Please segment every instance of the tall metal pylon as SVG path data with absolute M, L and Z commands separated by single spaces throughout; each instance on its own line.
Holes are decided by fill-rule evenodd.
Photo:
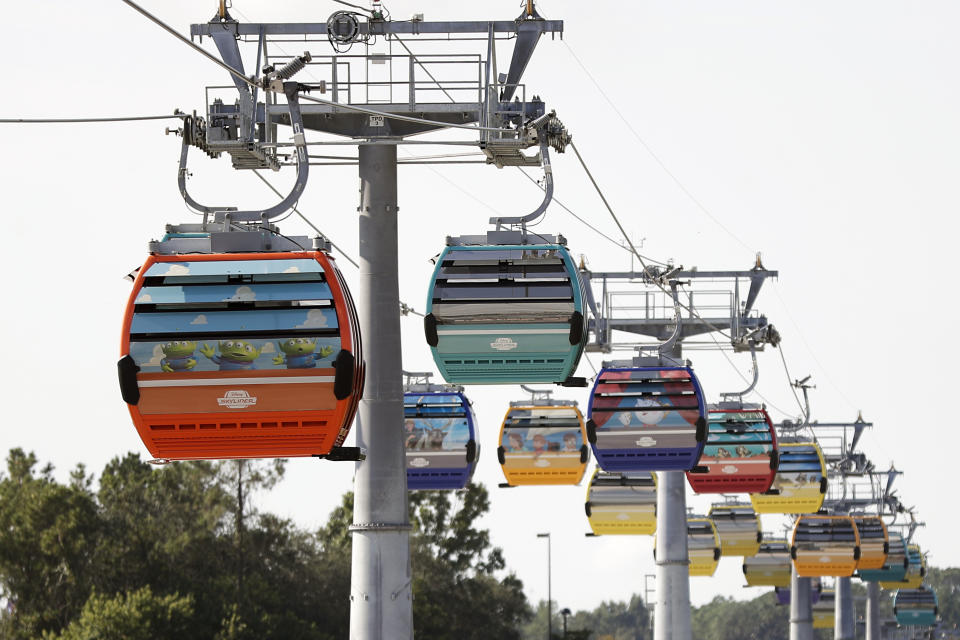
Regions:
M 881 640 L 880 607 L 880 587 L 879 582 L 872 581 L 867 583 L 867 598 L 865 620 L 866 624 L 865 635 L 865 640 Z
M 776 344 L 778 335 L 766 318 L 752 310 L 765 278 L 778 276 L 777 272 L 765 270 L 758 257 L 755 268 L 742 271 L 702 271 L 694 269 L 648 267 L 639 272 L 594 272 L 583 266 L 580 273 L 587 297 L 589 311 L 588 324 L 592 337 L 586 350 L 608 353 L 615 350 L 632 349 L 646 345 L 613 342 L 613 330 L 621 331 L 666 340 L 659 348 L 660 357 L 681 362 L 684 340 L 718 331 L 727 331 L 734 350 L 755 352 L 768 342 Z M 654 619 L 654 640 L 690 640 L 692 635 L 689 587 L 689 558 L 687 545 L 686 478 L 683 471 L 658 472 L 656 577 L 657 591 Z M 710 311 L 699 312 L 693 294 L 687 294 L 684 301 L 678 293 L 678 286 L 698 279 L 727 280 L 733 289 L 722 294 L 723 305 L 711 298 L 705 305 Z M 748 280 L 750 286 L 745 301 L 740 298 L 740 279 Z M 637 281 L 648 285 L 646 289 L 636 289 Z M 720 344 L 712 341 L 710 348 L 719 349 Z M 601 294 L 596 297 L 593 287 L 597 287 Z M 716 313 L 722 307 L 726 313 Z M 618 284 L 627 286 L 616 290 Z
M 357 140 L 361 198 L 359 210 L 359 290 L 358 313 L 366 360 L 366 384 L 355 429 L 358 446 L 366 450 L 366 459 L 356 463 L 350 626 L 350 640 L 405 640 L 413 637 L 413 625 L 407 489 L 402 436 L 403 398 L 398 279 L 397 147 L 407 136 L 454 127 L 470 130 L 491 164 L 535 166 L 544 162 L 546 145 L 561 149 L 570 139 L 539 98 L 529 96 L 520 80 L 542 34 L 562 34 L 563 22 L 542 19 L 530 2 L 516 20 L 467 22 L 389 21 L 376 1 L 366 15 L 353 11 L 337 11 L 325 23 L 238 23 L 223 6 L 211 22 L 191 25 L 191 37 L 211 37 L 239 94 L 233 104 L 218 98 L 208 105 L 207 119 L 195 118 L 184 141 L 212 155 L 227 151 L 237 169 L 279 168 L 290 162 L 276 126 L 292 124 L 286 105 L 275 102 L 275 87 L 291 88 L 276 82 L 304 70 L 314 81 L 297 85 L 302 113 L 302 128 Z M 438 55 L 416 57 L 407 43 L 426 40 L 450 41 L 450 34 L 479 34 L 486 37 L 486 56 Z M 255 44 L 256 68 L 264 77 L 256 81 L 244 73 L 240 42 Z M 496 42 L 509 38 L 514 47 L 506 75 L 497 73 Z M 299 45 L 317 49 L 290 57 L 271 41 L 295 38 Z M 303 130 L 294 133 L 299 160 L 306 158 Z M 294 202 L 305 185 L 303 180 L 283 203 Z M 542 153 L 528 156 L 522 150 L 539 145 Z M 346 54 L 352 46 L 365 47 L 362 54 Z M 259 89 L 264 90 L 265 102 L 257 102 Z M 434 101 L 444 95 L 449 101 Z
M 360 270 L 360 293 L 358 303 L 361 332 L 367 348 L 367 378 L 356 426 L 357 445 L 367 450 L 367 460 L 357 463 L 354 485 L 353 553 L 351 579 L 351 638 L 413 638 L 411 571 L 409 557 L 409 521 L 407 509 L 406 467 L 400 426 L 403 415 L 402 361 L 400 335 L 398 263 L 397 147 L 391 144 L 360 144 L 359 149 L 359 172 L 361 185 L 359 254 Z
M 855 606 L 852 591 L 851 577 L 840 577 L 836 579 L 835 588 L 834 640 L 855 640 Z
M 799 577 L 796 567 L 791 564 L 790 623 L 790 640 L 814 640 L 811 594 L 811 579 Z
M 873 427 L 873 423 L 864 421 L 860 414 L 854 422 L 819 422 L 810 420 L 811 415 L 809 389 L 814 387 L 808 383 L 810 375 L 802 380 L 794 381 L 794 386 L 802 390 L 804 398 L 804 414 L 802 422 L 785 421 L 780 427 L 781 436 L 794 435 L 801 431 L 808 431 L 821 445 L 828 472 L 828 489 L 831 493 L 824 501 L 824 508 L 835 513 L 846 513 L 867 508 L 876 508 L 881 516 L 886 503 L 886 498 L 894 471 L 888 472 L 886 493 L 881 492 L 879 478 L 882 474 L 874 472 L 874 465 L 856 449 L 865 429 Z M 855 612 L 849 577 L 836 579 L 834 610 L 835 639 L 853 640 L 855 631 Z M 810 596 L 794 590 L 791 594 L 791 640 L 813 637 L 812 621 L 802 614 L 804 604 L 796 599 Z M 852 493 L 848 490 L 849 479 L 865 480 L 868 489 L 866 494 L 857 495 L 857 487 L 853 487 Z M 795 607 L 801 615 L 794 616 Z

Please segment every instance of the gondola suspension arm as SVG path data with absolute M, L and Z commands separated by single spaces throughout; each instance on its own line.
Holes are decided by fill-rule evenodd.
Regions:
M 726 400 L 734 397 L 741 401 L 744 396 L 752 392 L 756 386 L 759 376 L 758 364 L 756 354 L 755 344 L 751 341 L 749 344 L 749 349 L 751 354 L 752 362 L 753 378 L 750 384 L 745 390 L 737 392 L 722 392 L 720 396 Z
M 285 198 L 271 207 L 261 210 L 238 211 L 232 207 L 202 205 L 191 196 L 186 188 L 188 150 L 191 143 L 191 137 L 187 132 L 188 122 L 184 124 L 183 140 L 178 173 L 178 187 L 183 198 L 190 207 L 205 214 L 214 214 L 216 222 L 243 222 L 252 223 L 257 222 L 266 223 L 290 210 L 299 199 L 305 188 L 309 174 L 309 164 L 299 99 L 300 85 L 296 82 L 283 82 L 282 88 L 287 99 L 288 107 L 293 133 L 297 163 L 297 173 L 295 183 Z
M 524 230 L 527 223 L 534 221 L 544 213 L 552 200 L 554 191 L 554 182 L 552 168 L 550 161 L 549 150 L 550 146 L 546 136 L 541 131 L 540 142 L 540 151 L 544 174 L 544 198 L 540 205 L 531 213 L 525 216 L 515 217 L 496 217 L 490 218 L 489 222 L 497 227 L 498 231 L 504 225 L 520 225 Z
M 528 128 L 535 130 L 539 142 L 541 163 L 544 171 L 544 198 L 540 205 L 531 213 L 525 216 L 515 217 L 494 217 L 489 219 L 490 223 L 496 225 L 498 230 L 505 225 L 520 225 L 521 229 L 525 229 L 527 223 L 531 222 L 542 216 L 553 199 L 554 187 L 554 180 L 549 150 L 551 146 L 561 154 L 571 142 L 573 138 L 561 121 L 556 116 L 556 112 L 552 111 L 529 123 Z
M 682 327 L 682 323 L 681 306 L 679 300 L 678 283 L 675 279 L 669 282 L 671 296 L 673 301 L 675 316 L 675 326 L 672 335 L 663 343 L 656 348 L 662 360 L 664 355 L 671 356 L 681 335 Z

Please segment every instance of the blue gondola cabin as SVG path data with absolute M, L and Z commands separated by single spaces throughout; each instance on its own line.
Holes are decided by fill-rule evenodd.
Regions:
M 604 367 L 596 378 L 589 405 L 588 436 L 599 465 L 606 471 L 648 471 L 689 470 L 697 464 L 703 449 L 706 432 L 706 410 L 702 388 L 690 367 Z
M 462 489 L 469 483 L 475 469 L 479 451 L 476 435 L 476 422 L 470 402 L 460 390 L 452 389 L 448 391 L 420 392 L 407 392 L 404 396 L 404 442 L 406 454 L 408 489 Z

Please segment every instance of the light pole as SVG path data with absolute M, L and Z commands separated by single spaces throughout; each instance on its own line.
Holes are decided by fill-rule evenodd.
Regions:
M 551 536 L 550 532 L 536 534 L 538 538 L 546 538 L 548 545 L 548 617 L 548 640 L 552 640 L 552 596 L 551 573 Z
M 560 613 L 563 617 L 563 638 L 565 639 L 567 635 L 567 617 L 573 612 L 568 608 L 563 608 Z

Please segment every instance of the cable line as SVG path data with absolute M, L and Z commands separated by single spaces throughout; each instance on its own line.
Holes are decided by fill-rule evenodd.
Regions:
M 687 197 L 709 218 L 742 246 L 750 251 L 754 251 L 719 220 L 701 203 L 671 171 L 634 128 L 617 107 L 573 50 L 567 41 L 563 40 L 564 45 L 603 97 L 655 162 Z
M 778 347 L 786 376 L 788 380 L 788 384 L 800 410 L 801 415 L 805 417 L 805 422 L 809 421 L 809 417 L 804 406 L 800 401 L 796 393 L 795 387 L 793 385 L 793 380 L 788 367 L 782 347 Z
M 630 251 L 627 247 L 601 231 L 579 216 L 554 196 L 551 203 L 554 203 L 566 211 L 577 220 L 605 239 L 624 251 Z M 530 181 L 544 191 L 543 185 L 523 171 L 522 167 L 517 167 L 520 172 Z M 662 265 L 666 267 L 667 263 L 648 257 L 647 257 L 647 260 Z
M 717 349 L 724 357 L 744 383 L 749 383 L 750 381 L 743 374 L 732 360 L 723 349 L 721 345 L 712 334 L 707 334 L 717 347 Z M 758 395 L 767 405 L 768 405 L 784 416 L 789 416 L 791 415 L 770 401 L 762 394 L 755 388 L 749 393 Z
M 605 206 L 617 225 L 634 255 L 638 258 L 643 269 L 647 273 L 647 266 L 644 258 L 636 249 L 632 241 L 629 237 L 619 219 L 600 188 L 575 145 L 572 141 L 570 145 L 587 175 Z M 674 304 L 686 310 L 712 330 L 733 341 L 733 336 L 706 320 L 690 306 L 677 300 Z M 672 296 L 672 292 L 668 291 L 658 279 L 650 279 L 654 284 L 664 292 Z
M 719 220 L 693 195 L 679 179 L 665 164 L 625 117 L 573 50 L 569 43 L 564 39 L 564 44 L 573 58 L 590 79 L 598 91 L 654 161 L 687 197 L 706 215 L 732 238 L 745 248 L 751 250 L 749 246 L 745 243 Z M 571 146 L 601 197 L 633 251 L 637 256 L 643 267 L 643 260 L 627 236 L 622 226 L 606 200 L 586 166 L 575 145 L 571 142 Z M 792 383 L 782 346 L 777 346 L 780 354 L 789 383 Z M 800 402 L 793 385 L 790 384 L 790 389 L 800 409 L 801 413 L 805 415 L 805 410 Z M 801 334 L 801 339 L 817 364 L 824 369 Z M 712 329 L 719 330 L 694 312 L 688 307 L 684 307 Z M 838 387 L 840 394 L 850 406 L 854 408 L 853 404 Z M 741 377 L 743 377 L 726 354 L 720 350 Z M 790 415 L 768 401 L 766 402 L 785 415 Z M 776 289 L 774 290 L 786 310 L 786 305 Z M 797 327 L 791 316 L 791 322 Z M 661 289 L 666 290 L 657 283 Z
M 633 253 L 638 259 L 646 273 L 647 268 L 644 258 L 636 249 L 616 214 L 610 205 L 579 152 L 575 144 L 571 141 L 570 145 L 592 184 L 623 235 Z M 676 304 L 683 308 L 715 332 L 719 333 L 732 342 L 734 337 L 706 320 L 696 311 L 692 307 L 677 300 Z M 712 334 L 708 334 L 717 346 L 720 352 L 739 376 L 746 382 L 748 382 L 720 345 Z M 775 405 L 758 392 L 753 391 L 772 407 L 784 415 L 790 415 Z M 659 280 L 653 279 L 654 284 L 666 293 L 670 293 Z M 782 357 L 783 353 L 781 348 L 780 352 Z
M 359 264 L 355 261 L 326 235 L 318 228 L 303 214 L 299 210 L 295 205 L 291 210 L 296 213 L 317 233 L 330 241 L 332 247 L 334 248 L 355 267 L 359 269 Z M 282 195 L 267 179 L 262 176 L 258 170 L 253 170 L 253 173 L 277 195 L 282 197 Z
M 355 267 L 359 269 L 359 264 L 348 254 L 317 227 L 295 206 L 291 210 L 296 213 L 317 233 L 330 241 L 331 246 L 337 250 L 343 257 Z M 425 314 L 419 312 L 411 306 L 402 301 L 400 301 L 402 315 L 413 314 L 421 317 Z M 256 169 L 252 172 L 277 195 L 281 195 L 279 191 L 264 177 Z
M 799 326 L 776 287 L 774 287 L 773 291 L 780 301 L 787 316 L 797 331 L 804 346 L 828 381 L 853 410 L 858 410 L 858 407 L 846 396 L 841 388 L 834 382 L 818 359 L 815 353 L 805 338 Z
M 0 119 L 0 123 L 7 124 L 48 124 L 81 123 L 116 122 L 139 121 L 170 119 L 182 119 L 187 115 L 177 110 L 173 114 L 163 115 L 141 116 L 104 117 L 84 118 L 6 118 Z

